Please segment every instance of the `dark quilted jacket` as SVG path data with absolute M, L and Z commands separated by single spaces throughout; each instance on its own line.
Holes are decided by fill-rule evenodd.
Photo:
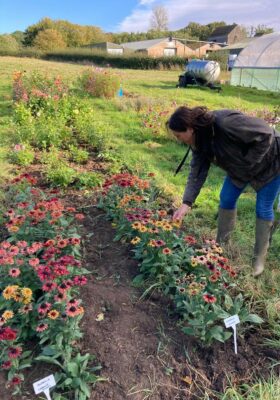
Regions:
M 213 112 L 214 116 L 214 121 L 211 128 L 212 132 L 211 144 L 207 148 L 201 151 L 192 148 L 192 155 L 191 168 L 183 198 L 183 203 L 188 204 L 192 204 L 197 197 L 207 177 L 211 162 L 225 170 L 235 185 L 241 188 L 248 183 L 256 190 L 260 189 L 274 178 L 280 174 L 280 133 L 276 131 L 263 120 L 258 118 L 248 116 L 238 111 L 232 110 L 218 110 Z

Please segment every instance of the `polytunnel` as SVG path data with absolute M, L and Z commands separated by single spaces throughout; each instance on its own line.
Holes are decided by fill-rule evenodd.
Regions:
M 231 84 L 235 86 L 255 87 L 263 90 L 280 91 L 280 32 L 261 36 L 250 42 L 240 53 L 236 59 L 231 75 Z

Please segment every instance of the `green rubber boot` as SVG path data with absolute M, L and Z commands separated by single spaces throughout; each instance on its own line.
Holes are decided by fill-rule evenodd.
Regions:
M 229 241 L 230 235 L 234 228 L 236 220 L 237 213 L 236 209 L 227 210 L 229 209 L 224 209 L 220 207 L 219 209 L 218 218 L 218 228 L 216 240 L 219 244 L 226 243 Z
M 264 269 L 267 252 L 268 251 L 273 221 L 269 221 L 257 218 L 256 223 L 255 245 L 254 249 L 253 264 L 253 276 L 258 277 L 262 273 Z

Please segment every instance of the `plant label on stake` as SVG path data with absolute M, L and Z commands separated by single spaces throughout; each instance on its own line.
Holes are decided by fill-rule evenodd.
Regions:
M 237 332 L 236 325 L 240 323 L 240 320 L 238 315 L 234 315 L 232 316 L 225 319 L 224 318 L 224 322 L 226 327 L 227 328 L 231 327 L 233 329 L 234 337 L 234 346 L 235 354 L 237 354 Z
M 54 375 L 49 375 L 49 376 L 38 381 L 34 383 L 33 384 L 35 394 L 44 393 L 47 399 L 47 400 L 51 400 L 50 392 L 50 388 L 54 387 L 56 384 L 54 377 Z

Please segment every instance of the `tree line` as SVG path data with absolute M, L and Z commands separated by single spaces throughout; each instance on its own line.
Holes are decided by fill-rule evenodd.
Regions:
M 28 27 L 24 32 L 18 31 L 8 34 L 0 35 L 0 50 L 9 50 L 16 51 L 22 48 L 34 48 L 45 51 L 50 51 L 60 49 L 86 47 L 96 43 L 105 42 L 122 43 L 134 41 L 146 40 L 172 36 L 186 39 L 206 41 L 215 28 L 226 25 L 225 21 L 216 21 L 205 25 L 194 22 L 191 22 L 183 28 L 178 30 L 173 31 L 168 29 L 168 17 L 163 7 L 159 7 L 154 8 L 150 23 L 150 29 L 146 32 L 141 32 L 137 33 L 131 32 L 112 33 L 104 32 L 100 27 L 94 26 L 85 26 L 72 23 L 66 20 L 55 20 L 48 18 L 43 18 L 38 22 Z M 247 28 L 248 36 L 256 36 L 261 34 L 273 32 L 273 29 L 262 25 Z

